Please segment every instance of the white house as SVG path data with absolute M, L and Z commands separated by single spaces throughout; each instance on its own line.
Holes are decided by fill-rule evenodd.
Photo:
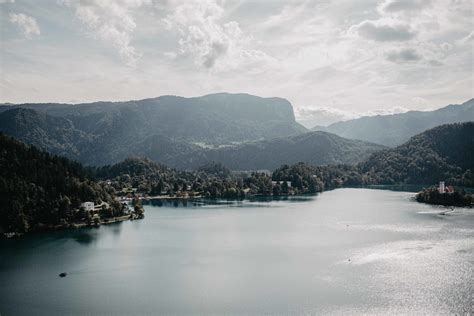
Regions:
M 85 210 L 89 212 L 94 210 L 94 202 L 83 202 L 81 205 Z
M 276 184 L 283 185 L 283 184 L 285 181 L 272 181 L 272 186 L 275 186 Z M 286 181 L 288 187 L 289 189 L 291 186 L 292 182 L 290 181 Z
M 102 208 L 104 205 L 107 210 L 109 208 L 109 204 L 105 202 L 100 203 L 102 204 L 95 205 L 93 209 L 98 212 L 98 211 L 102 210 Z

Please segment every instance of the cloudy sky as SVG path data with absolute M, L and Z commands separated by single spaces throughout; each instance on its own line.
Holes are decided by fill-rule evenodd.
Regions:
M 473 0 L 315 0 L 311 1 L 247 0 L 43 0 L 0 0 L 1 35 L 0 58 L 0 102 L 81 102 L 101 100 L 123 100 L 138 99 L 168 94 L 186 96 L 195 96 L 217 92 L 242 92 L 264 96 L 278 96 L 286 98 L 294 105 L 298 117 L 308 125 L 323 124 L 335 120 L 369 114 L 432 109 L 452 103 L 462 103 L 474 96 L 473 62 L 474 50 Z

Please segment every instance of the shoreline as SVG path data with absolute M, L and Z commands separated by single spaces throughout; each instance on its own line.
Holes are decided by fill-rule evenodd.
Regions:
M 69 229 L 78 229 L 90 227 L 99 227 L 103 225 L 107 225 L 112 224 L 128 221 L 138 220 L 140 218 L 134 218 L 129 215 L 123 215 L 125 216 L 114 217 L 101 219 L 101 220 L 98 224 L 92 223 L 84 223 L 86 222 L 78 223 L 72 223 L 64 225 L 47 226 L 27 232 L 23 233 L 19 232 L 8 232 L 2 233 L 0 239 L 17 239 L 29 234 L 34 233 L 40 233 L 44 232 L 57 231 Z
M 174 200 L 179 201 L 205 200 L 214 201 L 220 200 L 227 201 L 240 201 L 256 199 L 263 199 L 282 200 L 290 198 L 297 198 L 312 197 L 324 192 L 345 188 L 363 188 L 375 190 L 379 189 L 396 191 L 398 190 L 392 190 L 397 187 L 403 188 L 407 186 L 406 184 L 401 184 L 397 185 L 378 185 L 356 186 L 345 186 L 333 188 L 312 194 L 291 194 L 283 195 L 261 194 L 247 195 L 243 197 L 205 197 L 201 195 L 185 196 L 172 196 L 166 195 L 139 197 L 139 200 L 148 202 L 161 200 L 170 201 Z M 51 226 L 43 226 L 37 229 L 25 233 L 17 232 L 6 232 L 0 233 L 0 239 L 16 239 L 28 234 L 68 229 L 77 229 L 89 227 L 100 227 L 101 225 L 105 225 L 141 219 L 130 214 L 122 216 L 101 219 L 99 223 L 88 223 L 82 222 L 59 225 Z M 417 200 L 416 195 L 411 199 L 415 202 L 436 206 L 435 205 L 450 207 L 448 205 L 429 203 Z M 120 199 L 119 202 L 128 202 L 133 200 L 129 198 L 127 199 Z M 458 207 L 471 207 L 474 205 L 455 205 Z M 413 191 L 406 191 L 410 193 L 417 193 Z M 422 186 L 420 185 L 407 185 L 410 186 Z
M 129 220 L 133 220 L 132 219 L 129 215 L 123 215 L 125 216 L 106 218 L 102 219 L 99 224 L 90 223 L 92 224 L 84 223 L 75 223 L 68 225 L 60 225 L 62 226 L 57 228 L 60 229 L 65 228 L 63 229 L 72 228 L 76 228 L 91 227 L 104 225 L 116 223 L 125 221 Z

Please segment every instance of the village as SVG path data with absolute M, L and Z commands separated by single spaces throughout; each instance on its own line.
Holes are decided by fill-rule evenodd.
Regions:
M 188 184 L 175 192 L 171 190 L 163 190 L 158 194 L 150 194 L 145 190 L 141 190 L 136 187 L 126 187 L 117 192 L 118 200 L 124 205 L 136 199 L 141 200 L 170 199 L 190 199 L 209 198 L 210 196 L 206 195 L 199 191 L 193 189 L 193 186 Z M 271 191 L 272 193 L 276 191 L 279 193 L 283 189 L 291 195 L 292 191 L 292 181 L 271 181 Z M 252 193 L 250 188 L 241 189 L 245 196 L 249 196 L 268 195 L 266 194 L 262 194 Z M 110 185 L 113 183 L 110 179 L 106 181 Z
M 83 214 L 80 222 L 72 224 L 74 227 L 93 226 L 97 226 L 130 220 L 144 219 L 144 210 L 138 198 L 135 198 L 130 201 L 117 197 L 117 200 L 120 204 L 120 210 L 113 210 L 110 204 L 106 202 L 96 203 L 89 201 L 81 203 L 80 209 L 76 212 Z M 133 208 L 129 207 L 131 202 Z

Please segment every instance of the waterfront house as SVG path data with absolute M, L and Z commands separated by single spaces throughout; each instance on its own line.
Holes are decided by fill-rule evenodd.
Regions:
M 94 211 L 95 212 L 99 212 L 105 205 L 106 210 L 107 209 L 109 208 L 109 204 L 105 202 L 103 202 L 100 204 L 95 205 L 93 209 Z
M 277 184 L 281 185 L 285 184 L 283 183 L 286 182 L 286 183 L 289 189 L 291 187 L 292 183 L 291 181 L 277 181 L 272 181 L 272 186 L 278 185 Z
M 85 211 L 89 212 L 94 211 L 95 205 L 94 207 L 94 202 L 93 202 L 87 201 L 89 202 L 83 202 L 81 205 L 81 207 L 83 207 Z

